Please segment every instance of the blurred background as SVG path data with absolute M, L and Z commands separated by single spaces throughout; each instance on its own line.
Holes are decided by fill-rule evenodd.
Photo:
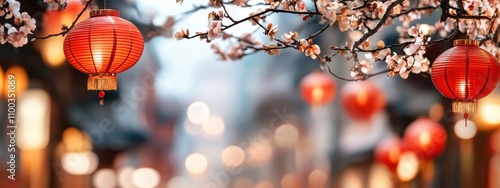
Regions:
M 155 0 L 114 0 L 107 2 L 107 8 L 119 9 L 122 17 L 134 23 L 142 32 L 146 40 L 144 52 L 139 62 L 129 70 L 118 75 L 118 90 L 106 92 L 104 106 L 99 105 L 98 91 L 86 91 L 86 75 L 76 70 L 66 62 L 62 49 L 63 37 L 34 41 L 21 48 L 15 48 L 8 44 L 0 46 L 0 133 L 0 187 L 53 188 L 117 188 L 139 187 L 184 188 L 315 188 L 333 187 L 346 188 L 451 187 L 500 187 L 500 89 L 480 101 L 479 111 L 471 116 L 466 126 L 461 114 L 451 113 L 451 100 L 443 98 L 426 75 L 412 75 L 406 80 L 396 77 L 389 79 L 381 75 L 364 82 L 348 82 L 336 79 L 319 71 L 319 63 L 293 50 L 283 50 L 279 56 L 270 56 L 262 52 L 235 62 L 221 62 L 206 43 L 197 39 L 178 41 L 168 37 L 172 30 L 165 29 L 169 15 L 179 15 L 206 1 L 192 1 L 177 4 L 173 1 Z M 74 3 L 70 0 L 67 10 L 59 13 L 47 13 L 43 1 L 21 0 L 21 11 L 28 11 L 37 21 L 38 36 L 60 32 L 61 24 L 70 25 L 83 6 L 80 2 Z M 10 153 L 8 149 L 11 139 L 8 134 L 7 75 L 15 75 L 17 82 L 15 181 L 8 180 Z M 319 28 L 316 21 L 294 23 L 288 18 L 278 16 L 267 20 L 279 25 L 280 32 L 297 30 L 305 37 Z M 206 15 L 212 10 L 206 9 L 190 16 L 176 17 L 181 21 L 173 27 L 173 31 L 188 28 L 193 32 L 206 30 Z M 341 45 L 345 40 L 356 37 L 356 33 L 342 33 L 334 26 L 317 40 L 325 53 L 331 44 Z M 372 41 L 384 40 L 386 44 L 397 43 L 397 33 L 393 26 L 374 36 Z M 348 77 L 351 65 L 341 57 L 331 63 L 332 70 L 341 76 Z M 451 46 L 452 42 L 431 48 L 426 55 L 431 61 Z M 254 30 L 249 23 L 233 29 L 236 34 Z M 433 23 L 439 15 L 422 17 L 421 23 Z M 236 12 L 233 18 L 244 18 L 250 11 Z M 268 39 L 257 31 L 256 35 L 267 45 Z M 411 145 L 421 147 L 421 152 L 408 149 Z M 386 65 L 380 62 L 374 69 L 383 70 Z M 316 82 L 326 83 L 320 87 L 310 85 Z

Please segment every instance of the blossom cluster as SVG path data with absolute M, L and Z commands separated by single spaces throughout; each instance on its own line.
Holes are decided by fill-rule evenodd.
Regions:
M 0 44 L 10 43 L 15 47 L 20 47 L 25 45 L 28 41 L 28 35 L 33 33 L 36 28 L 36 20 L 31 17 L 27 12 L 20 12 L 20 3 L 15 0 L 0 0 L 0 17 L 6 18 L 4 19 L 10 22 L 0 24 Z

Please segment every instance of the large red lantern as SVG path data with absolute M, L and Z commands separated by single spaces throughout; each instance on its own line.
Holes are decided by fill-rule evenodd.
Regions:
M 469 114 L 475 112 L 477 108 L 477 100 L 486 96 L 494 90 L 500 78 L 500 66 L 496 58 L 486 51 L 479 47 L 479 41 L 462 39 L 454 41 L 454 47 L 447 50 L 437 57 L 432 66 L 432 70 L 431 79 L 437 89 L 447 98 L 453 99 L 452 112 L 460 112 L 464 113 L 464 118 L 467 118 Z
M 446 131 L 443 126 L 436 122 L 430 119 L 426 118 L 419 118 L 410 124 L 405 131 L 404 138 L 405 148 L 413 151 L 423 158 L 426 159 L 433 159 L 439 156 L 444 150 L 447 142 L 447 138 Z
M 300 85 L 301 95 L 304 100 L 308 103 L 312 105 L 323 105 L 328 103 L 332 101 L 335 96 L 336 89 L 336 85 L 334 80 L 331 75 L 321 71 L 313 71 L 302 79 Z
M 102 105 L 104 94 L 104 90 L 117 90 L 117 85 L 116 74 L 120 73 L 130 68 L 137 63 L 142 54 L 144 46 L 144 40 L 138 28 L 128 21 L 119 17 L 118 10 L 104 9 L 90 11 L 90 18 L 89 18 L 75 25 L 68 33 L 64 41 L 64 54 L 71 65 L 80 71 L 89 75 L 87 86 L 87 90 L 99 90 L 100 103 Z
M 380 88 L 369 81 L 362 81 L 358 82 L 350 82 L 343 86 L 341 93 L 341 98 L 342 106 L 345 111 L 351 118 L 364 121 L 369 120 L 372 116 L 378 112 L 382 111 L 385 107 L 386 101 L 384 93 Z
M 402 153 L 402 143 L 400 138 L 395 136 L 384 139 L 376 146 L 374 153 L 376 161 L 380 163 L 385 165 L 389 170 L 394 171 L 396 170 L 400 157 Z

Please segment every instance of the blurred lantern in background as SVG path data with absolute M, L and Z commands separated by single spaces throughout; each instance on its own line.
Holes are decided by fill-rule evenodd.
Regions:
M 385 139 L 380 142 L 376 147 L 374 152 L 376 161 L 386 166 L 389 170 L 394 172 L 396 169 L 402 152 L 401 143 L 401 139 L 398 137 L 394 136 Z
M 361 81 L 359 82 L 351 82 L 344 85 L 341 91 L 341 98 L 342 106 L 346 113 L 352 118 L 356 120 L 361 120 L 365 121 L 370 120 L 373 115 L 381 111 L 385 108 L 386 102 L 385 96 L 381 88 L 369 81 Z
M 75 20 L 77 16 L 85 6 L 85 3 L 80 0 L 67 0 L 67 5 L 65 9 L 60 11 L 54 10 L 47 10 L 43 18 L 43 27 L 42 34 L 45 35 L 60 33 L 62 30 L 63 25 L 69 27 Z M 66 60 L 64 54 L 63 47 L 64 37 L 52 37 L 47 39 L 38 41 L 37 43 L 43 60 L 50 67 L 58 67 L 62 65 Z M 88 10 L 82 14 L 77 23 L 88 18 Z
M 314 71 L 302 78 L 300 85 L 300 89 L 301 95 L 304 100 L 311 105 L 315 106 L 320 105 L 324 105 L 330 102 L 334 99 L 336 91 L 336 84 L 332 76 L 327 73 L 320 71 Z
M 404 136 L 404 141 L 405 145 L 409 150 L 413 151 L 424 159 L 430 160 L 434 159 L 440 155 L 444 151 L 447 141 L 447 137 L 446 132 L 442 125 L 438 123 L 427 118 L 419 118 L 410 124 L 405 131 Z
M 83 21 L 75 25 L 68 33 L 64 41 L 64 53 L 70 64 L 80 71 L 89 75 L 87 86 L 87 90 L 99 90 L 100 104 L 103 106 L 104 90 L 117 90 L 117 85 L 116 74 L 120 73 L 130 68 L 136 64 L 142 54 L 144 46 L 144 40 L 138 28 L 130 22 L 119 17 L 118 10 L 104 9 L 94 10 L 90 12 L 90 18 Z
M 467 119 L 470 113 L 474 113 L 477 109 L 477 100 L 486 96 L 494 90 L 500 78 L 500 66 L 496 58 L 488 52 L 479 47 L 479 41 L 462 39 L 454 41 L 454 47 L 447 50 L 437 57 L 435 61 L 432 65 L 432 73 L 431 75 L 432 81 L 436 87 L 444 96 L 453 100 L 452 111 L 464 113 L 464 118 Z
M 15 65 L 10 67 L 5 71 L 5 73 L 3 79 L 3 88 L 0 89 L 4 90 L 1 92 L 4 93 L 4 98 L 7 98 L 7 93 L 9 89 L 9 87 L 5 87 L 5 86 L 9 86 L 9 80 L 13 80 L 8 77 L 11 76 L 11 75 L 15 77 L 15 92 L 16 96 L 20 96 L 28 87 L 29 82 L 29 78 L 24 68 L 20 66 Z
M 491 131 L 499 127 L 500 125 L 500 116 L 497 114 L 500 114 L 500 94 L 497 90 L 491 93 L 491 94 L 479 101 L 478 114 L 477 116 L 474 116 L 474 121 L 477 122 L 477 126 L 478 130 L 483 131 Z
M 400 159 L 400 160 L 397 166 L 396 172 L 399 179 L 404 182 L 407 182 L 415 178 L 419 171 L 420 165 L 419 158 L 416 153 L 415 153 L 411 151 L 407 151 L 403 153 L 402 152 Z
M 4 90 L 1 88 L 4 88 L 4 83 L 5 85 L 4 80 L 4 72 L 2 67 L 0 65 L 0 98 L 3 94 Z
M 48 93 L 44 90 L 40 89 L 32 89 L 34 90 L 29 90 L 19 97 L 18 107 L 19 113 L 18 124 L 23 126 L 17 126 L 17 144 L 20 149 L 25 150 L 39 150 L 43 149 L 47 146 L 49 142 L 50 122 L 50 97 Z

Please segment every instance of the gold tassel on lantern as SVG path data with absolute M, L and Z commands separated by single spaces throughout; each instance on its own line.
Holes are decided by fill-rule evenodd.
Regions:
M 454 100 L 452 104 L 452 110 L 453 112 L 470 113 L 474 113 L 476 110 L 478 106 L 478 104 L 477 100 Z
M 87 85 L 87 89 L 90 90 L 117 90 L 117 82 L 116 75 L 114 74 L 108 74 L 104 73 L 102 74 L 89 74 L 88 82 Z

